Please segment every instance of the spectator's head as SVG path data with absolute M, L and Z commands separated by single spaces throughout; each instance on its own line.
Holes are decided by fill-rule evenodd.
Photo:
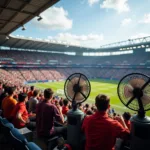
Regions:
M 61 99 L 59 102 L 60 107 L 61 106 L 63 106 L 63 101 Z
M 89 104 L 85 104 L 85 108 L 88 109 L 90 107 Z
M 99 112 L 100 111 L 105 111 L 110 108 L 110 98 L 107 96 L 103 94 L 100 94 L 96 96 L 95 100 L 95 104 Z
M 68 106 L 69 101 L 66 99 L 63 100 L 63 105 L 66 106 Z
M 9 87 L 7 91 L 9 96 L 11 96 L 15 95 L 16 89 L 16 87 Z
M 115 113 L 113 113 L 113 117 L 116 117 L 118 115 Z
M 28 95 L 25 93 L 20 93 L 18 96 L 18 101 L 21 102 L 25 102 L 25 104 L 28 100 Z
M 94 106 L 92 106 L 91 109 L 94 113 L 95 112 L 97 111 L 97 108 Z
M 94 114 L 92 110 L 88 109 L 90 110 L 87 110 L 86 114 L 89 115 L 90 115 Z
M 39 95 L 39 91 L 37 90 L 36 89 L 33 93 L 33 97 L 38 97 Z
M 47 100 L 51 100 L 53 96 L 54 93 L 52 89 L 50 88 L 48 88 L 44 90 L 44 98 Z
M 130 120 L 131 116 L 132 115 L 128 112 L 124 112 L 123 116 L 124 120 L 128 120 L 126 121 Z
M 30 89 L 32 91 L 34 91 L 35 87 L 33 86 L 31 86 Z

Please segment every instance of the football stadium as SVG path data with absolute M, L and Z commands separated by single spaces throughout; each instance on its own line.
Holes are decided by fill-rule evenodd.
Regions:
M 103 40 L 103 35 L 93 34 L 99 31 L 98 15 L 95 19 L 97 9 L 101 9 L 101 13 L 106 17 L 101 24 L 100 28 L 107 28 L 109 19 L 114 19 L 111 26 L 115 26 L 115 18 L 118 14 L 118 21 L 121 17 L 121 13 L 130 11 L 130 6 L 127 0 L 104 0 L 100 2 L 99 0 L 85 0 L 81 1 L 67 2 L 56 0 L 0 0 L 0 150 L 85 150 L 150 150 L 150 49 L 150 34 L 143 34 L 139 36 L 129 36 L 129 32 L 134 31 L 138 23 L 144 28 L 143 31 L 149 31 L 150 14 L 144 15 L 144 19 L 138 22 L 134 26 L 134 21 L 129 18 L 125 18 L 116 30 L 116 35 L 107 37 L 108 41 Z M 90 25 L 95 31 L 88 35 L 83 35 L 83 33 L 89 31 Z M 113 17 L 108 17 L 109 9 L 113 9 L 112 13 Z M 124 34 L 124 41 L 119 32 L 120 28 Z M 113 27 L 109 27 L 112 31 L 109 30 L 105 33 L 114 31 Z M 73 34 L 76 30 L 81 36 Z M 144 9 L 139 1 L 139 8 Z M 85 13 L 80 12 L 84 6 Z M 143 30 L 138 27 L 137 31 L 141 32 Z M 145 11 L 150 9 L 145 6 Z M 95 14 L 90 16 L 89 12 Z M 99 3 L 99 8 L 95 5 Z M 73 29 L 76 27 L 80 30 Z M 93 22 L 97 21 L 97 25 Z M 71 30 L 69 34 L 67 30 Z M 89 23 L 85 24 L 86 20 Z

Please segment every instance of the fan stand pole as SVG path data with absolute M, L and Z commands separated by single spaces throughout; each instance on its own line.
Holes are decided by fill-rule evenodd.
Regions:
M 141 118 L 144 118 L 145 117 L 145 113 L 141 99 L 141 98 L 142 97 L 138 98 L 139 108 L 140 108 L 138 112 L 138 116 Z
M 77 109 L 77 104 L 75 100 L 73 100 L 72 103 L 72 107 L 73 111 L 76 111 Z

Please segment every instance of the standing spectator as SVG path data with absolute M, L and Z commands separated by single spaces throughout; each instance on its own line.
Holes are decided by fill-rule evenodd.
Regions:
M 117 121 L 112 119 L 108 117 L 107 111 L 110 107 L 110 98 L 105 95 L 101 95 L 101 94 L 97 96 L 95 100 L 96 106 L 98 110 L 94 115 L 89 116 L 85 118 L 83 123 L 82 128 L 85 133 L 86 139 L 86 144 L 85 149 L 88 150 L 114 150 L 114 146 L 115 144 L 116 138 L 127 138 L 129 134 L 129 131 L 122 117 L 121 119 L 124 123 L 123 126 Z
M 131 129 L 130 121 L 131 115 L 129 112 L 125 112 L 123 115 L 124 120 L 129 130 Z
M 2 102 L 2 108 L 4 117 L 8 119 L 10 122 L 11 120 L 11 115 L 14 108 L 17 103 L 17 99 L 16 101 L 13 97 L 15 95 L 16 89 L 15 87 L 9 87 L 8 90 L 8 96 L 4 98 L 4 100 Z
M 36 89 L 33 93 L 33 97 L 30 98 L 28 102 L 28 108 L 29 106 L 28 112 L 30 113 L 32 113 L 30 112 L 35 113 L 36 109 L 36 105 L 39 103 L 38 99 L 37 99 L 39 95 L 39 91 L 37 90 Z
M 29 98 L 33 96 L 33 94 L 35 87 L 33 86 L 30 87 L 30 92 L 28 94 L 28 99 L 31 99 Z
M 64 123 L 64 118 L 59 105 L 57 105 L 57 107 L 51 103 L 51 101 L 53 97 L 53 93 L 52 89 L 48 88 L 49 89 L 45 89 L 44 94 L 44 98 L 45 98 L 41 103 L 37 104 L 36 114 L 37 128 L 37 133 L 39 137 L 45 137 L 49 138 L 51 135 L 60 134 L 64 132 L 65 132 L 66 128 L 62 127 L 54 127 L 54 117 L 56 121 L 60 123 Z
M 66 99 L 63 100 L 63 101 L 62 114 L 66 116 L 69 109 L 68 107 L 69 101 Z
M 27 110 L 26 107 L 26 102 L 28 101 L 28 97 L 26 93 L 20 93 L 18 97 L 19 102 L 17 104 L 14 108 L 12 114 L 11 113 L 12 118 L 12 122 L 16 128 L 22 128 L 26 126 L 27 127 L 32 130 L 34 130 L 36 126 L 36 122 L 34 122 L 30 121 L 30 116 L 31 118 L 34 117 L 29 115 Z

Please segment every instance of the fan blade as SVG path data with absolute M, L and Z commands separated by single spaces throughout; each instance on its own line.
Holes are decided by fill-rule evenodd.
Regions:
M 132 97 L 131 98 L 127 103 L 126 105 L 128 108 L 128 105 L 137 97 L 134 96 Z
M 129 84 L 128 84 L 124 86 L 124 94 L 127 99 L 133 96 L 133 92 L 132 94 L 133 90 L 133 87 Z
M 141 90 L 145 89 L 146 86 L 150 83 L 150 79 L 142 86 Z
M 85 99 L 86 99 L 86 95 L 84 93 L 80 92 Z
M 146 105 L 150 103 L 150 95 L 147 95 L 145 93 L 141 99 L 143 103 L 143 105 Z
M 73 83 L 72 82 L 72 81 L 69 77 L 68 79 L 70 82 L 70 83 L 75 84 Z
M 78 86 L 79 85 L 81 77 L 81 74 L 80 74 L 78 82 Z

